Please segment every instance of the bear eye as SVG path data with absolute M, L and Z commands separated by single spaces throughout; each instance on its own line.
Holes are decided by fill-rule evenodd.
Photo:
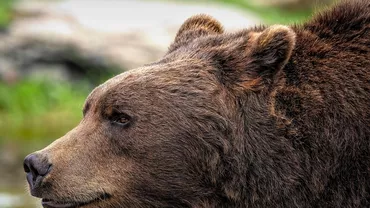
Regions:
M 112 119 L 110 119 L 113 124 L 119 125 L 124 127 L 128 126 L 131 120 L 131 117 L 126 114 L 122 113 L 117 113 L 110 118 Z

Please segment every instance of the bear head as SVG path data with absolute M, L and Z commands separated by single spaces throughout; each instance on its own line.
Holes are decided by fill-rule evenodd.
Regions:
M 225 33 L 220 23 L 208 15 L 198 15 L 190 18 L 180 28 L 173 43 L 162 59 L 154 63 L 128 71 L 110 79 L 93 90 L 86 100 L 83 110 L 83 118 L 77 127 L 45 148 L 26 157 L 24 166 L 32 195 L 41 198 L 44 207 L 206 207 L 225 206 L 238 203 L 245 191 L 246 178 L 248 161 L 253 160 L 254 143 L 261 134 L 271 134 L 266 117 L 268 109 L 265 99 L 270 89 L 279 79 L 280 71 L 288 62 L 295 46 L 296 34 L 291 28 L 280 25 L 253 28 L 234 33 Z

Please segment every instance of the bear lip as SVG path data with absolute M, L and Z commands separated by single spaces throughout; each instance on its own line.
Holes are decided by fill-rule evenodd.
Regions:
M 62 202 L 58 202 L 47 199 L 42 199 L 42 206 L 45 208 L 71 208 L 75 207 L 80 206 L 79 203 L 74 203 L 68 202 L 66 203 Z
M 45 208 L 75 208 L 84 206 L 98 201 L 102 201 L 107 199 L 111 197 L 110 196 L 109 194 L 103 194 L 98 197 L 92 200 L 84 202 L 70 202 L 72 201 L 67 202 L 57 201 L 50 199 L 43 198 L 42 201 L 42 206 Z

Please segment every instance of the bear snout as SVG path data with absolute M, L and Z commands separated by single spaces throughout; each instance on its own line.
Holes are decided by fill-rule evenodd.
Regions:
M 34 153 L 31 154 L 25 157 L 24 162 L 24 171 L 26 172 L 27 176 L 26 176 L 30 189 L 32 195 L 36 197 L 40 197 L 39 191 L 42 181 L 46 175 L 50 172 L 52 165 L 48 161 L 47 157 L 43 155 Z

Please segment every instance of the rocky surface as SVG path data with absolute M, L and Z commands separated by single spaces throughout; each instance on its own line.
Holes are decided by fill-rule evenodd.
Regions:
M 54 79 L 70 80 L 99 75 L 108 71 L 114 73 L 133 68 L 155 60 L 161 57 L 165 52 L 183 21 L 195 14 L 204 13 L 209 14 L 220 20 L 228 31 L 260 24 L 260 20 L 256 16 L 231 8 L 225 8 L 225 6 L 199 4 L 193 5 L 189 4 L 151 1 L 120 0 L 89 0 L 45 1 L 28 1 L 20 2 L 15 8 L 14 20 L 6 32 L 0 35 L 0 78 L 9 82 L 28 76 L 43 76 Z

